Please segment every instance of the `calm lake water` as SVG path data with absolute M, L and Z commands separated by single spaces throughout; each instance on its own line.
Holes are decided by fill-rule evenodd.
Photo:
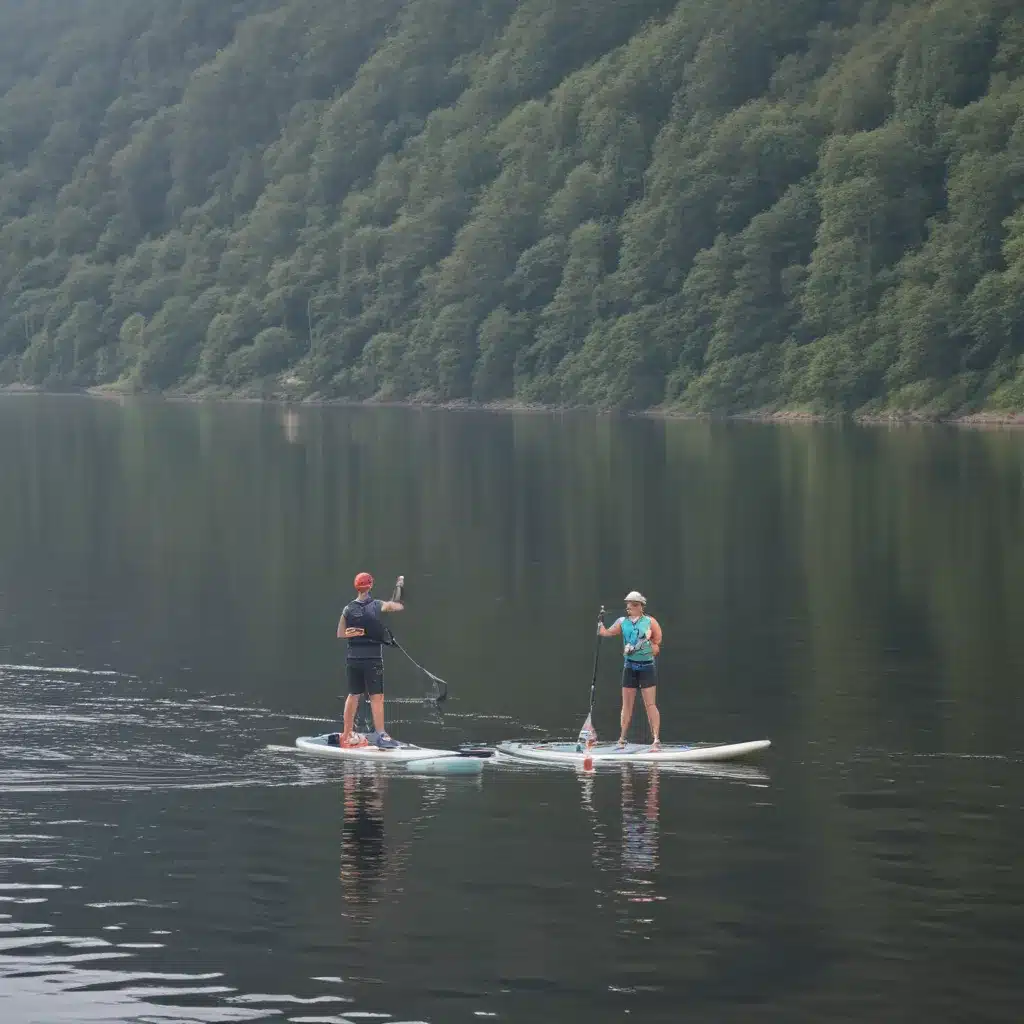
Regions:
M 1024 433 L 808 426 L 709 425 L 590 417 L 172 404 L 13 396 L 0 399 L 0 1013 L 3 1024 L 166 1022 L 585 1022 L 1020 1022 L 1022 1015 L 1024 704 Z M 665 741 L 772 739 L 772 748 L 748 766 L 656 771 L 488 767 L 480 778 L 421 778 L 379 766 L 361 770 L 295 753 L 295 736 L 326 731 L 340 712 L 343 652 L 333 635 L 355 571 L 370 568 L 386 593 L 399 572 L 410 587 L 396 631 L 408 651 L 451 684 L 442 720 L 414 701 L 388 703 L 389 726 L 398 737 L 432 746 L 575 734 L 587 709 L 597 606 L 616 612 L 627 589 L 643 589 L 665 632 L 659 696 Z M 603 642 L 595 724 L 603 739 L 617 732 L 617 647 Z M 414 697 L 421 681 L 396 651 L 387 655 L 389 692 Z

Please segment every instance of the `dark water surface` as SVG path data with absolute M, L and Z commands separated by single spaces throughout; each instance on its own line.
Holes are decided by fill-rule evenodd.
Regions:
M 18 1024 L 281 1020 L 295 1022 L 642 1021 L 747 1022 L 1019 1022 L 1024 1014 L 1024 821 L 1024 433 L 688 424 L 607 418 L 170 404 L 11 396 L 0 403 L 0 1022 Z M 296 735 L 323 732 L 340 710 L 341 652 L 333 634 L 354 573 L 368 567 L 387 590 L 399 571 L 409 579 L 408 610 L 395 624 L 406 649 L 452 684 L 443 721 L 416 703 L 389 704 L 391 730 L 423 745 L 575 734 L 588 703 L 595 608 L 639 587 L 666 631 L 659 694 L 666 741 L 773 739 L 773 748 L 751 766 L 643 772 L 489 767 L 480 778 L 424 778 L 378 766 L 350 769 L 288 750 Z M 604 642 L 595 724 L 604 739 L 617 731 L 617 649 Z M 389 651 L 389 691 L 413 696 L 417 674 Z

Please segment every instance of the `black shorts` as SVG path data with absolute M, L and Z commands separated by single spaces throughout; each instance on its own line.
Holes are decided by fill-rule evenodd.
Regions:
M 646 689 L 657 685 L 657 672 L 655 663 L 651 662 L 648 667 L 640 668 L 629 665 L 624 665 L 622 676 L 622 687 L 626 689 Z
M 348 691 L 350 695 L 359 695 L 365 693 L 371 695 L 382 694 L 384 687 L 383 662 L 378 660 L 367 660 L 363 661 L 347 661 L 347 673 Z

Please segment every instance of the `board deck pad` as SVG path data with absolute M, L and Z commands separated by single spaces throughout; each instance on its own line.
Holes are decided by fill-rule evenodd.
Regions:
M 503 754 L 521 759 L 557 763 L 581 763 L 589 756 L 594 762 L 647 763 L 730 760 L 747 756 L 769 747 L 769 739 L 727 744 L 698 743 L 692 744 L 661 744 L 660 750 L 652 751 L 650 744 L 627 743 L 622 749 L 613 742 L 597 744 L 588 750 L 577 751 L 575 741 L 551 742 L 507 741 L 498 744 L 497 749 Z

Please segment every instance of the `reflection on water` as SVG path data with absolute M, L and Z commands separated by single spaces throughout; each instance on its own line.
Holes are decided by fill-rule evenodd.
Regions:
M 341 1020 L 331 1014 L 356 1002 L 337 979 L 307 978 L 297 990 L 280 992 L 268 976 L 269 989 L 244 989 L 223 970 L 167 968 L 192 959 L 178 937 L 177 899 L 163 904 L 142 898 L 102 901 L 91 900 L 81 883 L 30 880 L 36 878 L 83 877 L 84 865 L 77 865 L 67 849 L 67 837 L 80 833 L 83 822 L 46 820 L 29 808 L 0 814 L 6 840 L 23 850 L 37 849 L 49 856 L 17 859 L 0 866 L 4 877 L 25 880 L 0 882 L 0 1015 L 0 1019 L 13 1024 L 64 1024 L 156 1021 L 223 1022 L 260 1020 L 275 1017 L 296 1021 L 315 1019 L 283 1008 L 316 1007 L 317 1021 Z M 48 827 L 48 835 L 26 829 Z
M 645 875 L 653 875 L 658 865 L 659 769 L 655 766 L 646 774 L 646 797 L 639 805 L 634 802 L 634 782 L 638 774 L 626 768 L 621 771 L 622 794 L 622 863 L 628 879 L 642 885 Z M 646 897 L 636 896 L 637 901 L 646 901 Z
M 345 773 L 343 784 L 343 815 L 340 877 L 346 904 L 350 906 L 378 902 L 377 887 L 387 873 L 388 850 L 384 822 L 384 807 L 388 771 L 371 765 L 362 770 L 357 766 L 351 766 Z
M 373 920 L 383 902 L 400 905 L 404 897 L 408 871 L 414 871 L 416 844 L 432 832 L 444 830 L 437 819 L 440 806 L 452 786 L 462 790 L 480 788 L 482 780 L 476 776 L 421 780 L 416 788 L 417 806 L 410 808 L 407 798 L 401 811 L 389 805 L 389 790 L 396 784 L 408 791 L 407 773 L 402 765 L 344 764 L 342 782 L 342 811 L 339 877 L 343 901 L 342 916 L 364 925 Z
M 692 764 L 635 766 L 615 765 L 598 770 L 577 770 L 581 805 L 589 822 L 592 836 L 592 863 L 608 881 L 602 892 L 617 908 L 617 930 L 622 934 L 649 938 L 654 934 L 656 921 L 650 915 L 649 905 L 668 902 L 668 898 L 659 882 L 661 846 L 661 793 L 665 780 L 683 785 L 680 776 L 724 783 L 737 783 L 762 788 L 768 785 L 768 773 L 757 767 L 740 763 L 698 763 Z M 598 799 L 614 791 L 617 798 L 614 802 Z
M 1024 663 L 1024 435 L 675 423 L 578 415 L 493 417 L 469 413 L 0 399 L 0 1021 L 24 1024 L 225 1020 L 416 1021 L 700 1022 L 1018 1024 L 1023 996 L 1020 962 L 1023 753 L 1019 743 Z M 595 773 L 489 764 L 480 778 L 441 780 L 296 756 L 294 736 L 337 728 L 345 679 L 335 628 L 355 568 L 410 581 L 402 644 L 453 686 L 442 718 L 433 721 L 416 701 L 395 704 L 390 722 L 399 738 L 431 746 L 572 733 L 587 712 L 594 610 L 638 586 L 666 631 L 658 693 L 665 741 L 730 741 L 770 735 L 774 746 L 758 767 L 687 765 Z M 595 710 L 598 733 L 615 733 L 620 703 L 616 657 L 601 659 Z M 408 662 L 388 658 L 388 696 L 414 698 L 421 692 Z
M 62 1024 L 158 1021 L 342 1020 L 333 1014 L 357 1001 L 339 977 L 299 977 L 290 992 L 263 991 L 232 980 L 224 969 L 208 969 L 215 956 L 190 953 L 180 935 L 203 919 L 194 909 L 197 885 L 213 909 L 223 902 L 222 889 L 266 888 L 272 868 L 238 872 L 247 840 L 240 841 L 236 854 L 226 856 L 224 841 L 233 831 L 250 829 L 247 815 L 223 807 L 221 822 L 207 821 L 204 831 L 174 793 L 215 800 L 217 793 L 339 786 L 351 792 L 352 780 L 331 763 L 272 753 L 264 740 L 299 726 L 228 695 L 196 698 L 168 687 L 112 672 L 21 664 L 0 664 L 0 727 L 6 740 L 0 749 L 0 981 L 0 1020 L 14 1024 Z M 212 860 L 226 884 L 208 890 L 203 863 Z M 198 959 L 203 962 L 199 969 L 168 969 Z M 363 857 L 360 884 L 372 880 Z M 379 803 L 363 820 L 379 820 Z M 266 851 L 271 862 L 281 851 Z M 155 823 L 168 815 L 165 829 Z
M 649 936 L 654 922 L 647 912 L 631 905 L 665 902 L 668 898 L 658 892 L 660 788 L 660 772 L 658 766 L 642 769 L 631 766 L 622 766 L 608 772 L 581 772 L 582 804 L 590 819 L 593 836 L 593 864 L 609 879 L 602 895 L 609 897 L 616 908 L 616 930 L 625 935 Z M 611 788 L 618 785 L 618 804 L 602 813 L 597 810 L 594 789 L 599 786 Z M 635 799 L 639 788 L 640 800 Z

